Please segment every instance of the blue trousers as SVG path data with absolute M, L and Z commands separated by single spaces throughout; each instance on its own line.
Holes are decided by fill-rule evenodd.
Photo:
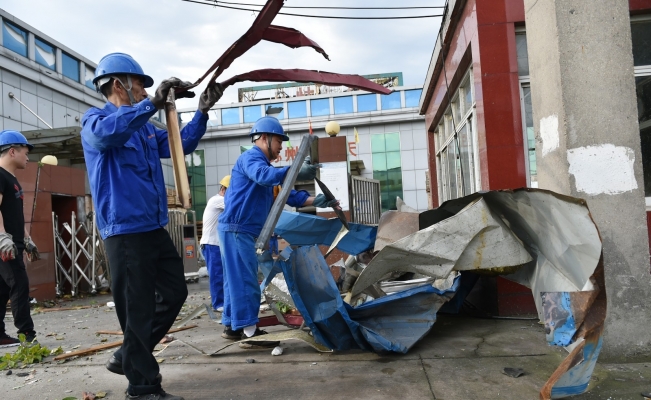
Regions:
M 220 246 L 206 244 L 202 246 L 202 252 L 206 261 L 206 265 L 209 277 L 209 284 L 212 306 L 213 310 L 224 305 L 224 290 L 223 267 Z
M 224 311 L 222 315 L 222 324 L 234 330 L 257 324 L 259 320 L 258 317 L 261 293 L 258 281 L 258 264 L 255 249 L 255 237 L 250 234 L 239 232 L 225 232 L 219 231 L 220 244 L 224 269 Z

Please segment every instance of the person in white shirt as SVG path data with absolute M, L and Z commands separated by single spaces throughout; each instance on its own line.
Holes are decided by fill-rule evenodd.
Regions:
M 212 309 L 222 312 L 224 303 L 224 290 L 223 267 L 218 233 L 217 231 L 219 215 L 223 212 L 225 207 L 224 198 L 225 193 L 230 183 L 230 175 L 226 175 L 220 182 L 221 186 L 219 193 L 209 199 L 203 215 L 203 231 L 200 243 L 202 252 L 205 259 L 209 277 L 209 285 L 211 297 Z

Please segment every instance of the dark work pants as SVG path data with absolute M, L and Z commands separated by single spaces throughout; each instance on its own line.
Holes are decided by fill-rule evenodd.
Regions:
M 0 334 L 5 332 L 5 327 L 4 318 L 6 314 L 6 308 L 9 298 L 11 301 L 11 308 L 15 326 L 19 334 L 22 333 L 26 334 L 34 331 L 34 325 L 30 314 L 29 293 L 29 283 L 28 278 L 23 260 L 23 252 L 21 248 L 17 253 L 16 259 L 6 262 L 0 261 Z
M 188 294 L 182 261 L 167 231 L 161 228 L 150 232 L 119 235 L 107 238 L 105 242 L 112 279 L 112 292 L 120 325 L 124 333 L 124 341 L 120 353 L 123 369 L 129 382 L 128 392 L 132 395 L 155 393 L 160 391 L 159 366 L 152 352 L 157 343 L 162 339 L 174 322 Z

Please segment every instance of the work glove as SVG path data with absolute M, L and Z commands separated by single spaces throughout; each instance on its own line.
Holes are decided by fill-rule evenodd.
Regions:
M 177 78 L 173 77 L 162 81 L 155 91 L 155 94 L 151 101 L 156 107 L 158 109 L 162 109 L 164 106 L 168 96 L 171 88 L 179 89 L 186 88 L 192 86 L 191 82 L 183 81 Z M 195 93 L 191 91 L 186 90 L 179 93 L 175 93 L 175 99 L 184 98 L 191 98 L 195 97 Z
M 0 259 L 5 262 L 15 259 L 17 251 L 16 245 L 14 243 L 11 234 L 5 232 L 0 234 Z
M 326 196 L 323 194 L 318 194 L 315 198 L 312 204 L 314 206 L 318 208 L 324 208 L 333 207 L 333 208 L 339 205 L 339 201 L 335 199 L 329 200 L 327 200 Z
M 297 180 L 302 181 L 313 180 L 316 176 L 318 170 L 317 165 L 311 164 L 311 160 L 310 156 L 307 156 L 304 161 L 303 165 L 301 167 L 298 174 Z
M 202 93 L 199 100 L 199 104 L 198 108 L 203 114 L 207 114 L 208 112 L 221 97 L 222 97 L 224 89 L 220 83 L 217 82 L 208 86 Z
M 37 247 L 30 237 L 25 237 L 24 242 L 28 260 L 31 262 L 35 261 L 40 259 L 40 254 Z

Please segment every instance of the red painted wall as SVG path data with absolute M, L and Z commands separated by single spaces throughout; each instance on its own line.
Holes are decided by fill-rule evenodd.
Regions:
M 429 138 L 428 143 L 432 204 L 440 205 L 437 188 L 436 162 L 433 133 L 447 105 L 447 86 L 454 91 L 470 65 L 472 65 L 476 106 L 476 123 L 482 190 L 508 189 L 526 186 L 526 173 L 515 38 L 515 23 L 524 23 L 524 6 L 522 0 L 469 0 L 464 7 L 456 25 L 445 40 L 451 43 L 446 51 L 445 68 L 447 75 L 447 85 L 443 72 L 439 75 L 434 86 L 433 95 L 426 109 L 426 123 Z

